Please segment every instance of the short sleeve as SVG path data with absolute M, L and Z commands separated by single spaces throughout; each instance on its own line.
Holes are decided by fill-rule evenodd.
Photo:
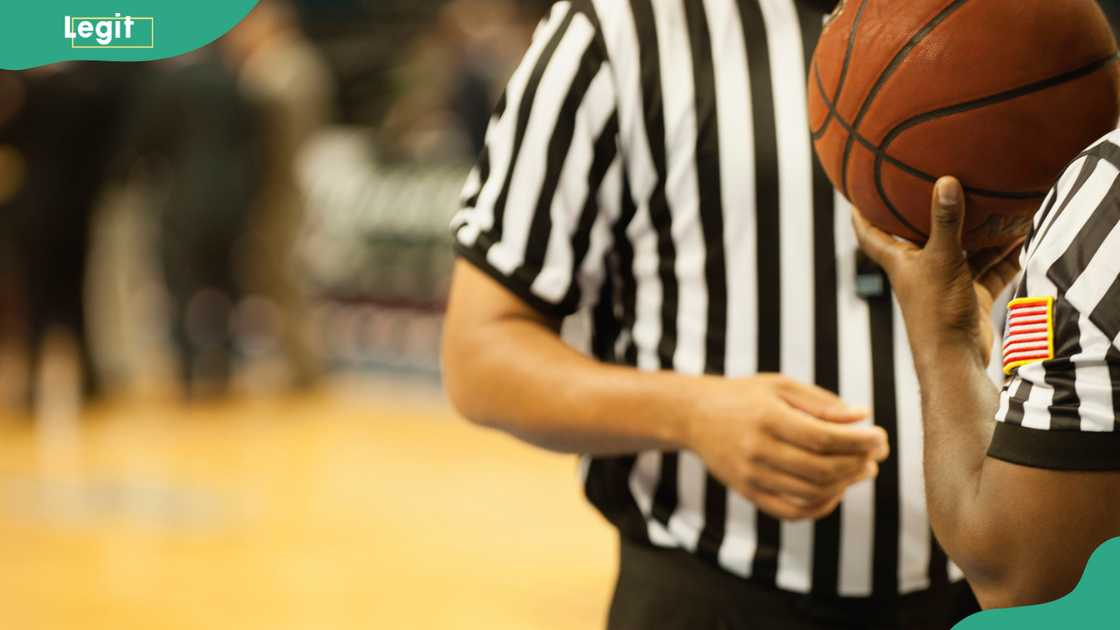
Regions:
M 540 25 L 522 62 L 513 75 L 491 120 L 484 150 L 465 187 L 462 207 L 451 223 L 457 253 L 544 315 L 560 318 L 570 315 L 597 298 L 606 273 L 605 257 L 612 243 L 611 224 L 619 209 L 623 179 L 618 140 L 618 124 L 615 91 L 609 61 L 590 3 L 560 2 Z
M 1047 216 L 1036 222 L 1038 235 L 1024 254 L 1024 278 L 1009 311 L 1003 347 L 1004 366 L 1010 377 L 1001 397 L 995 433 L 989 454 L 994 458 L 1032 467 L 1063 470 L 1120 470 L 1120 257 L 1116 254 L 1120 245 L 1120 150 L 1111 135 L 1075 161 L 1053 195 L 1059 202 L 1043 206 Z

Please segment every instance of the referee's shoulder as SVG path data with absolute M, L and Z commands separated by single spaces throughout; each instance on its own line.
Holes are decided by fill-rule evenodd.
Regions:
M 633 54 L 628 45 L 630 38 L 626 37 L 627 29 L 633 30 L 633 15 L 631 11 L 631 3 L 627 0 L 556 0 L 554 6 L 564 4 L 569 6 L 570 10 L 588 20 L 596 33 L 596 41 L 608 58 Z
M 610 0 L 603 2 L 596 0 L 554 0 L 553 5 L 560 4 L 567 4 L 571 6 L 572 10 L 583 14 L 597 26 L 599 26 L 601 16 L 605 14 L 609 15 L 615 12 L 615 5 L 620 4 L 619 0 Z
M 600 2 L 596 0 L 553 0 L 550 4 L 550 13 L 555 17 L 556 11 L 562 9 L 563 13 L 570 13 L 588 20 L 597 32 L 601 32 L 603 23 L 601 16 L 605 15 L 610 16 L 615 12 L 614 5 L 618 4 L 618 0 L 610 0 L 606 2 Z
M 1120 129 L 1114 129 L 1091 145 L 1075 159 L 1075 163 L 1083 157 L 1090 156 L 1094 156 L 1108 163 L 1117 170 L 1120 170 Z M 1069 168 L 1073 169 L 1073 163 Z
M 1084 221 L 1075 218 L 1087 219 L 1093 214 L 1093 210 L 1107 204 L 1120 204 L 1120 196 L 1117 192 L 1120 179 L 1120 128 L 1110 132 L 1092 144 L 1074 158 L 1061 175 L 1050 196 L 1036 216 L 1036 231 L 1042 234 L 1032 234 L 1028 241 L 1029 251 L 1034 252 L 1059 246 L 1075 249 L 1081 244 L 1080 239 L 1069 239 L 1085 227 Z M 1080 212 L 1068 210 L 1081 208 Z

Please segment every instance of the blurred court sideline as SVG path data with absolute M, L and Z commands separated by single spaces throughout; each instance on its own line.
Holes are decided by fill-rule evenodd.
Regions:
M 80 422 L 62 415 L 33 422 L 12 416 L 0 420 L 0 622 L 4 629 L 107 628 L 113 629 L 314 628 L 552 629 L 597 627 L 603 623 L 614 566 L 614 538 L 580 496 L 575 459 L 544 454 L 456 419 L 434 389 L 419 385 L 373 384 L 334 383 L 315 392 L 179 406 L 148 403 L 104 403 L 84 411 Z

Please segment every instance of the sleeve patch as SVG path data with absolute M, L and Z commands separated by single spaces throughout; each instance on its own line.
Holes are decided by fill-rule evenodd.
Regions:
M 1009 375 L 1022 366 L 1054 359 L 1054 297 L 1030 297 L 1013 300 L 1009 305 L 1005 340 L 1002 350 L 1004 372 Z

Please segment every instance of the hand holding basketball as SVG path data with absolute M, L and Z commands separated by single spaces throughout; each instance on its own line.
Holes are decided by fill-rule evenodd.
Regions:
M 925 207 L 938 174 L 954 173 L 963 183 L 970 210 L 963 229 L 963 245 L 970 251 L 1006 245 L 1022 237 L 1039 205 L 1063 168 L 1083 148 L 1114 128 L 1120 114 L 1120 67 L 1117 63 L 1117 43 L 1096 0 L 847 0 L 826 28 L 814 58 L 809 81 L 810 124 L 817 153 L 834 186 L 848 197 L 875 227 L 918 243 L 929 237 L 931 225 Z
M 981 252 L 969 259 L 964 252 L 962 238 L 966 221 L 964 192 L 959 180 L 946 176 L 935 184 L 929 218 L 931 233 L 924 248 L 891 236 L 874 226 L 857 210 L 853 210 L 853 221 L 860 247 L 887 272 L 907 323 L 916 361 L 937 361 L 935 354 L 948 346 L 973 347 L 981 364 L 986 365 L 990 359 L 995 333 L 990 324 L 994 301 L 1014 279 L 1019 270 L 1018 260 L 1019 242 L 1005 248 Z

